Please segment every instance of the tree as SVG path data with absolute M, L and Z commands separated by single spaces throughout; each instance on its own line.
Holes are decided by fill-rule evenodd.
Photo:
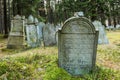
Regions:
M 5 31 L 4 35 L 5 33 L 4 37 L 7 38 L 8 36 L 9 31 L 8 30 L 8 24 L 7 26 L 8 22 L 7 11 L 7 2 L 8 1 L 4 0 L 4 33 Z
M 13 0 L 12 5 L 13 3 L 13 9 L 14 15 L 19 14 L 19 15 L 23 15 L 27 16 L 27 17 L 31 14 L 35 16 L 37 16 L 38 12 L 38 3 L 42 0 Z

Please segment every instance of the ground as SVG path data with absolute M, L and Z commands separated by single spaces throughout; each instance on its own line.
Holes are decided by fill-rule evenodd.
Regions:
M 34 65 L 32 64 L 37 63 L 37 61 L 36 59 L 38 59 L 38 61 L 40 65 L 36 64 L 34 64 L 38 66 L 41 67 L 37 69 L 42 70 L 44 66 L 44 70 L 45 69 L 42 74 L 41 72 L 40 75 L 41 75 L 39 80 L 42 79 L 40 80 L 83 80 L 85 79 L 77 78 L 73 78 L 67 75 L 66 74 L 66 73 L 60 71 L 60 70 L 57 66 L 57 60 L 58 50 L 56 46 L 52 47 L 42 47 L 30 49 L 6 49 L 7 41 L 7 39 L 3 39 L 1 34 L 0 37 L 0 57 L 1 59 L 8 58 L 13 57 L 11 58 L 22 57 L 27 57 L 27 59 L 28 59 L 30 55 L 35 56 L 35 54 L 40 55 L 39 57 L 34 60 L 36 61 L 32 62 L 30 61 L 34 58 L 30 58 L 29 60 L 24 61 L 24 59 L 20 59 L 20 63 L 22 60 L 25 64 L 26 63 L 30 62 L 29 65 Z M 100 68 L 99 69 L 97 73 L 96 71 L 96 78 L 101 77 L 98 80 L 118 80 L 119 80 L 120 76 L 119 73 L 120 75 L 120 30 L 115 30 L 117 31 L 107 31 L 107 36 L 109 40 L 109 44 L 105 45 L 98 45 L 96 61 L 96 65 Z M 90 74 L 88 78 L 88 75 L 86 80 L 92 80 Z M 113 71 L 112 74 L 110 74 L 111 69 Z M 48 75 L 52 73 L 52 74 L 55 74 L 51 76 Z M 103 68 L 108 68 L 104 70 Z M 99 76 L 98 72 L 102 74 L 100 74 Z M 114 71 L 117 71 L 117 73 L 115 72 Z M 60 77 L 61 75 L 62 77 L 62 78 Z M 65 77 L 66 75 L 67 77 L 67 78 Z M 89 77 L 91 79 L 88 79 Z M 53 70 L 48 70 L 51 69 Z M 105 75 L 106 75 L 106 79 L 105 76 Z M 97 79 L 92 79 L 95 80 Z M 17 60 L 19 60 L 18 58 Z M 110 70 L 108 70 L 109 68 Z M 5 72 L 4 74 L 6 74 Z M 26 78 L 25 80 L 27 80 Z M 35 67 L 36 69 L 36 66 Z M 43 78 L 44 76 L 44 79 Z

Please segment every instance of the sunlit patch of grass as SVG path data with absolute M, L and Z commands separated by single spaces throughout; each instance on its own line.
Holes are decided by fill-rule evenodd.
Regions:
M 112 44 L 116 43 L 117 45 L 117 41 L 119 44 L 120 40 L 120 30 L 118 31 L 113 31 L 107 32 L 107 35 L 110 42 Z
M 109 68 L 117 70 L 120 70 L 120 66 L 119 68 L 120 64 L 120 50 L 118 47 L 114 46 L 113 47 L 111 46 L 110 46 L 106 45 L 108 46 L 102 45 L 98 47 L 97 54 L 97 63 L 101 65 L 106 66 Z
M 107 32 L 107 33 L 109 40 L 110 43 L 107 45 L 100 45 L 98 46 L 97 55 L 97 63 L 103 65 L 103 66 L 107 66 L 108 67 L 116 70 L 120 70 L 120 66 L 119 68 L 120 64 L 120 49 L 119 45 L 120 41 L 120 32 L 118 31 L 111 31 Z
M 116 62 L 120 62 L 120 50 L 118 49 L 106 48 L 108 49 L 98 49 L 97 57 L 100 58 L 101 58 L 105 60 L 110 60 Z
M 113 45 L 109 44 L 111 45 L 102 45 L 98 46 L 97 55 L 97 64 L 101 64 L 99 65 L 105 66 L 112 69 L 119 70 L 120 70 L 120 66 L 119 68 L 120 64 L 120 50 L 117 46 Z

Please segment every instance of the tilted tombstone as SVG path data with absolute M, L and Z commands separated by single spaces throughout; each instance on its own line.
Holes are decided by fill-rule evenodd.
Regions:
M 86 74 L 93 70 L 94 66 L 95 68 L 96 56 L 97 45 L 98 37 L 98 31 L 96 31 L 94 26 L 93 26 L 92 22 L 91 22 L 87 19 L 83 17 L 74 17 L 69 19 L 64 23 L 64 24 L 61 30 L 59 30 L 58 35 L 58 62 L 60 67 L 63 68 L 72 75 L 74 76 L 78 76 Z
M 11 29 L 8 39 L 7 48 L 23 48 L 25 45 L 25 40 L 24 27 L 24 18 L 20 17 L 22 16 L 16 15 L 12 21 L 11 22 Z
M 43 35 L 44 45 L 47 46 L 51 46 L 56 44 L 55 37 L 55 28 L 53 24 L 48 23 L 44 26 L 46 27 L 43 27 Z
M 38 37 L 37 32 L 37 26 L 35 24 L 34 18 L 31 14 L 28 18 L 26 29 L 27 41 L 29 47 L 35 47 L 39 46 L 38 39 L 38 38 L 37 35 Z
M 99 21 L 95 20 L 93 23 L 94 27 L 95 25 L 96 30 L 98 30 L 99 31 L 98 44 L 108 44 L 109 42 L 107 37 L 106 34 L 104 25 L 101 25 L 103 24 Z

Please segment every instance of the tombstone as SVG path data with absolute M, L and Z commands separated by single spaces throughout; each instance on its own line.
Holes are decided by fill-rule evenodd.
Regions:
M 36 24 L 39 23 L 38 19 L 36 17 L 34 21 Z
M 120 29 L 120 24 L 117 24 L 116 27 L 116 29 Z
M 16 15 L 12 21 L 11 22 L 11 29 L 8 39 L 7 48 L 23 48 L 25 45 L 25 40 L 24 27 L 24 18 L 20 17 L 22 16 Z
M 61 24 L 57 24 L 55 28 L 55 39 L 57 45 L 58 43 L 58 31 L 61 30 L 62 26 Z
M 43 39 L 43 28 L 45 25 L 45 23 L 41 22 L 40 21 L 37 25 L 37 30 L 38 40 L 40 44 L 42 43 Z
M 47 46 L 52 46 L 56 44 L 55 37 L 55 31 L 56 33 L 54 25 L 49 23 L 48 22 L 45 26 L 44 28 L 43 26 L 43 33 L 44 45 Z
M 73 17 L 69 19 L 64 23 L 64 24 L 61 30 L 58 31 L 58 62 L 60 67 L 64 69 L 69 73 L 74 76 L 78 76 L 86 74 L 93 70 L 95 66 L 96 58 L 97 43 L 98 39 L 98 31 L 96 31 L 94 26 L 93 25 L 87 18 L 81 17 Z
M 74 13 L 74 17 L 80 17 L 84 16 L 84 14 L 81 10 L 80 12 L 76 12 Z
M 61 28 L 59 28 L 57 32 L 56 30 L 55 37 L 56 45 L 58 45 L 58 33 L 60 29 L 61 31 Z
M 55 26 L 55 30 L 56 32 L 62 28 L 62 25 L 60 23 Z
M 95 25 L 96 30 L 100 31 L 99 32 L 98 44 L 109 44 L 108 38 L 107 38 L 104 25 L 101 25 L 103 24 L 99 21 L 95 20 L 93 23 L 94 27 Z
M 28 46 L 31 47 L 37 47 L 41 44 L 38 43 L 38 39 L 37 35 L 38 37 L 37 30 L 37 26 L 35 24 L 34 18 L 31 14 L 28 18 L 26 29 L 27 41 Z

